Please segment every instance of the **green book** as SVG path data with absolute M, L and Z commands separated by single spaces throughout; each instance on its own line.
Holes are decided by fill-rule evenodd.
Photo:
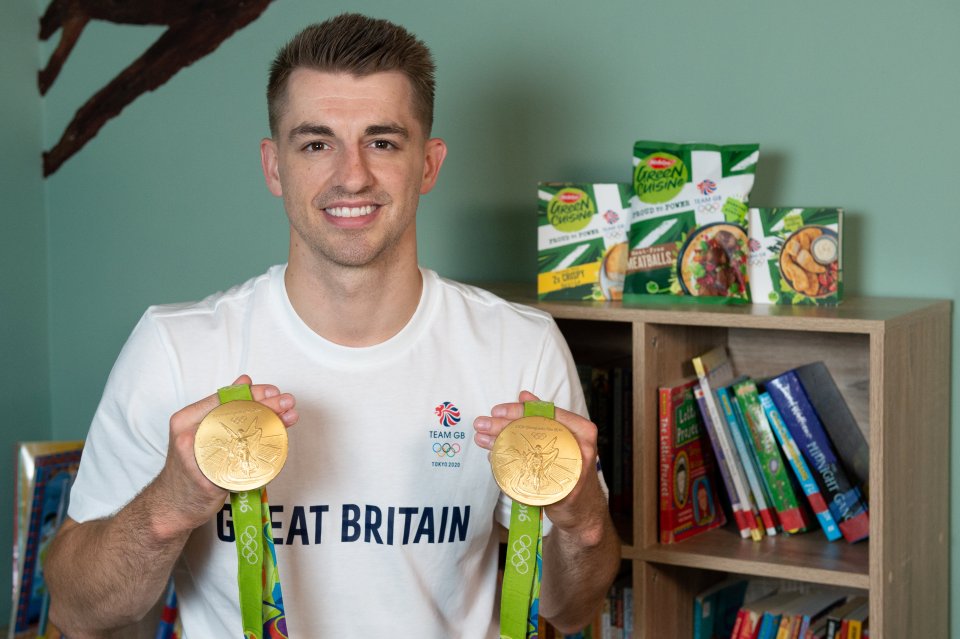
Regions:
M 785 461 L 779 449 L 775 436 L 763 410 L 755 381 L 749 378 L 744 378 L 735 382 L 731 387 L 743 413 L 756 455 L 762 478 L 784 531 L 790 533 L 802 532 L 808 529 L 810 522 L 793 487 Z

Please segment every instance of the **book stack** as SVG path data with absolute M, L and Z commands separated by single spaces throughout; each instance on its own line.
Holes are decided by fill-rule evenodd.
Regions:
M 869 454 L 865 439 L 824 363 L 816 362 L 761 380 L 737 374 L 725 348 L 719 347 L 692 359 L 697 375 L 690 388 L 699 409 L 700 419 L 712 452 L 740 536 L 756 540 L 779 534 L 796 534 L 819 528 L 831 542 L 842 537 L 852 543 L 869 537 L 869 521 L 867 501 Z M 664 496 L 668 494 L 670 476 L 664 473 L 664 418 L 661 410 L 661 544 L 678 540 L 669 538 L 677 513 L 664 513 Z M 666 391 L 661 389 L 661 408 Z
M 694 600 L 693 620 L 694 626 L 693 639 L 862 639 L 869 636 L 869 611 L 868 598 L 861 593 L 837 588 L 813 586 L 765 578 L 730 577 L 699 593 Z

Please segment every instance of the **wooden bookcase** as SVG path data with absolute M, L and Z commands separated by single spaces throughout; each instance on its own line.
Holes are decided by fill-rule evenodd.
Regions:
M 684 639 L 692 636 L 692 600 L 698 591 L 728 575 L 766 576 L 859 589 L 869 593 L 871 638 L 948 637 L 949 547 L 949 460 L 951 303 L 947 301 L 899 299 L 851 299 L 834 308 L 689 304 L 625 306 L 618 302 L 538 302 L 532 292 L 515 287 L 495 288 L 507 298 L 545 310 L 555 317 L 579 363 L 598 363 L 622 355 L 632 356 L 634 388 L 633 443 L 633 512 L 615 514 L 620 521 L 624 560 L 632 566 L 636 633 L 640 639 Z M 760 379 L 815 360 L 825 361 L 870 443 L 870 539 L 864 543 L 828 542 L 819 530 L 793 536 L 768 537 L 759 542 L 741 539 L 731 525 L 670 546 L 658 542 L 658 448 L 656 391 L 659 384 L 694 374 L 689 360 L 719 344 L 727 345 L 737 372 Z

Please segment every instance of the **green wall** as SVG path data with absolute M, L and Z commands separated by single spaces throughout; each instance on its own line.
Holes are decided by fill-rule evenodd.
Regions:
M 534 188 L 539 179 L 622 181 L 628 179 L 632 142 L 639 138 L 761 143 L 761 158 L 752 202 L 759 205 L 839 205 L 847 209 L 845 289 L 852 295 L 940 297 L 960 301 L 955 242 L 960 228 L 954 178 L 960 143 L 958 61 L 960 57 L 960 4 L 946 0 L 850 2 L 745 0 L 642 3 L 629 0 L 492 0 L 481 3 L 358 0 L 350 3 L 277 0 L 261 18 L 154 92 L 142 96 L 47 182 L 39 198 L 35 141 L 7 162 L 21 178 L 4 201 L 4 217 L 28 228 L 12 256 L 31 272 L 9 296 L 18 310 L 11 324 L 17 337 L 0 338 L 13 357 L 44 353 L 29 362 L 30 416 L 56 439 L 84 436 L 112 361 L 147 304 L 194 299 L 254 275 L 286 254 L 286 227 L 282 207 L 263 187 L 256 146 L 267 130 L 263 91 L 267 65 L 277 47 L 300 26 L 349 9 L 401 21 L 432 45 L 439 65 L 436 132 L 451 148 L 437 189 L 423 201 L 419 221 L 422 262 L 448 276 L 474 280 L 533 279 L 535 272 Z M 0 11 L 4 31 L 14 31 L 17 65 L 0 90 L 15 89 L 23 112 L 6 120 L 3 140 L 37 130 L 36 108 L 42 104 L 46 148 L 52 145 L 78 106 L 154 40 L 160 29 L 91 24 L 48 97 L 29 96 L 24 79 L 37 54 L 31 22 L 7 6 Z M 22 437 L 23 426 L 0 428 L 6 441 Z M 953 361 L 958 362 L 960 330 L 954 322 Z M 954 549 L 951 563 L 956 584 L 960 559 Z M 960 638 L 960 620 L 952 619 L 953 635 Z M 21 371 L 3 372 L 23 384 Z M 960 424 L 955 401 L 952 424 Z
M 4 629 L 10 608 L 10 550 L 13 544 L 12 525 L 14 507 L 15 443 L 24 440 L 47 440 L 52 435 L 50 420 L 47 237 L 48 229 L 40 170 L 41 134 L 41 116 L 35 71 L 40 55 L 35 36 L 36 7 L 33 2 L 14 0 L 4 3 L 0 9 L 0 421 L 0 533 L 0 567 L 4 580 L 0 593 L 0 629 Z

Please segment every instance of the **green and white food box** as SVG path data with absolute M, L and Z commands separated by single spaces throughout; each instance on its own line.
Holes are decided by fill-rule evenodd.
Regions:
M 843 287 L 842 272 L 842 229 L 843 211 L 839 208 L 781 208 L 749 208 L 749 225 L 750 243 L 749 272 L 752 302 L 758 304 L 809 305 L 833 305 L 841 302 Z
M 630 219 L 630 200 L 634 192 L 630 183 L 576 183 L 542 182 L 538 186 L 538 298 L 542 300 L 554 299 L 577 300 L 608 300 L 621 298 L 627 262 L 627 236 Z

